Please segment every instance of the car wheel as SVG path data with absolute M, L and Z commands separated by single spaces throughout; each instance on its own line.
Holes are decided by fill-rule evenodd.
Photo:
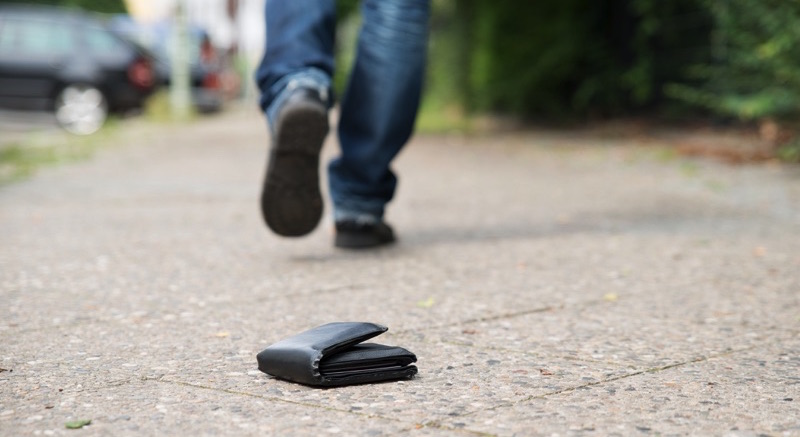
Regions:
M 90 85 L 83 85 L 75 84 L 64 87 L 58 95 L 55 102 L 55 115 L 60 126 L 70 133 L 81 135 L 88 135 L 100 130 L 108 115 L 108 105 L 105 97 L 100 90 Z

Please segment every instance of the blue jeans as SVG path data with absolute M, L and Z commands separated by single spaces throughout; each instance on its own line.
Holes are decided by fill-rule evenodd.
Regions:
M 358 39 L 356 58 L 342 102 L 338 130 L 341 155 L 329 164 L 329 186 L 336 218 L 382 219 L 385 207 L 394 195 L 397 179 L 390 167 L 391 162 L 411 136 L 419 105 L 425 66 L 430 0 L 362 0 L 363 25 Z M 331 79 L 334 70 L 335 0 L 266 0 L 267 45 L 265 55 L 256 73 L 256 79 L 261 91 L 261 106 L 271 123 L 291 90 L 299 86 L 318 89 L 328 105 L 332 106 Z

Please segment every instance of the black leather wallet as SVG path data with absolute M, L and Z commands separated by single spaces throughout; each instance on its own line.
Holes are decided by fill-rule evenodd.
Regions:
M 361 322 L 337 322 L 323 325 L 282 340 L 264 349 L 257 356 L 259 370 L 279 378 L 308 385 L 321 386 L 338 386 L 412 378 L 417 372 L 415 355 L 404 348 L 362 342 L 388 331 L 387 327 L 377 324 Z

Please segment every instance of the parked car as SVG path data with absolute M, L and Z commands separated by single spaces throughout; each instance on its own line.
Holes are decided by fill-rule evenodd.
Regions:
M 199 26 L 191 25 L 187 28 L 188 44 L 188 57 L 192 104 L 198 112 L 209 113 L 218 111 L 222 108 L 225 98 L 225 91 L 223 85 L 223 78 L 227 72 L 216 49 L 212 44 L 208 32 Z M 145 24 L 137 22 L 127 15 L 117 15 L 111 19 L 111 27 L 117 32 L 145 47 L 155 56 L 156 61 L 155 65 L 156 73 L 159 83 L 165 86 L 170 86 L 174 46 L 174 26 L 168 21 L 163 21 Z
M 35 6 L 15 4 L 0 4 L 0 107 L 19 110 L 53 110 L 57 121 L 65 130 L 77 134 L 88 134 L 100 129 L 110 112 L 141 108 L 146 98 L 155 90 L 157 83 L 155 75 L 153 56 L 146 50 L 110 30 L 102 20 L 88 13 L 77 10 L 46 6 Z

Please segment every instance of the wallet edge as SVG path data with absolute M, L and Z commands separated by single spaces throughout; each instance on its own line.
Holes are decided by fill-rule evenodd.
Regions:
M 320 363 L 324 357 L 353 346 L 380 335 L 388 331 L 388 326 L 370 322 L 333 322 L 318 326 L 283 339 L 267 347 L 257 354 L 258 369 L 262 372 L 277 378 L 308 385 L 315 386 L 347 385 L 349 384 L 334 384 L 320 372 Z M 332 328 L 338 324 L 344 332 L 361 329 L 367 332 L 362 332 L 358 335 L 350 335 L 335 343 L 320 348 L 319 342 L 301 342 L 285 349 L 283 348 L 304 337 L 313 337 L 314 331 Z M 275 357 L 269 355 L 282 350 L 285 355 L 280 354 L 283 362 L 278 367 L 278 373 L 273 373 L 265 369 L 273 367 L 269 364 L 275 364 Z M 284 372 L 279 369 L 285 366 L 293 371 Z M 330 338 L 336 338 L 332 334 Z

